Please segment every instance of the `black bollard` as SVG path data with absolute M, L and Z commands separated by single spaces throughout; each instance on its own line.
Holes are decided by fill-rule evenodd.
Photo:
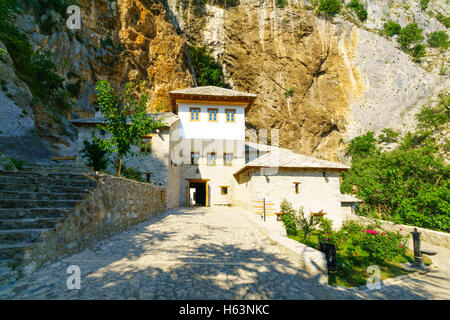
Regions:
M 412 232 L 411 233 L 413 237 L 414 257 L 414 264 L 419 267 L 424 267 L 423 259 L 420 247 L 420 237 L 421 233 L 417 231 L 417 228 L 414 228 L 414 231 Z

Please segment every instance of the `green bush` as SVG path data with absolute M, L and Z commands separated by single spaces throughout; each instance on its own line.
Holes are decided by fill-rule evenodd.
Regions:
M 386 128 L 380 131 L 382 132 L 377 138 L 379 143 L 390 143 L 397 142 L 400 135 L 399 133 L 389 128 Z
M 441 12 L 437 13 L 436 18 L 436 19 L 446 26 L 446 28 L 450 28 L 450 17 L 446 16 L 448 17 L 444 16 Z
M 360 21 L 365 22 L 363 21 L 367 20 L 368 14 L 364 6 L 360 1 L 356 0 L 352 0 L 347 6 L 353 10 L 356 14 L 360 20 Z
M 122 175 L 127 178 L 133 180 L 140 182 L 145 182 L 145 181 L 142 176 L 143 174 L 143 173 L 137 170 L 130 167 L 126 167 L 124 166 L 123 168 Z
M 422 11 L 425 11 L 428 7 L 429 1 L 431 0 L 420 0 L 420 4 Z
M 418 28 L 418 25 L 415 23 L 411 23 L 401 30 L 400 30 L 399 34 L 398 39 L 397 39 L 402 48 L 405 52 L 409 52 L 409 51 L 413 45 L 420 44 L 421 42 L 424 38 L 422 34 L 422 29 Z
M 210 86 L 226 87 L 223 81 L 224 77 L 222 69 L 220 63 L 214 60 L 206 46 L 200 47 L 190 46 L 189 51 L 192 63 L 197 80 L 199 86 Z
M 424 57 L 426 54 L 426 49 L 425 45 L 421 44 L 418 44 L 410 49 L 409 52 L 415 62 L 420 62 L 421 60 L 420 58 Z
M 285 200 L 283 200 L 280 207 L 281 219 L 285 227 L 287 235 L 290 236 L 296 236 L 298 235 L 298 231 L 297 227 L 295 223 L 295 215 L 296 211 L 295 210 L 289 202 Z
M 347 154 L 351 154 L 354 157 L 365 157 L 370 155 L 377 151 L 376 144 L 376 139 L 374 136 L 374 132 L 368 132 L 362 136 L 356 137 L 352 139 L 349 145 L 346 150 Z
M 23 9 L 22 5 L 20 0 L 2 0 L 0 3 L 0 40 L 3 40 L 7 38 L 12 27 L 12 22 L 14 21 L 16 14 L 20 13 Z
M 292 87 L 288 87 L 290 88 L 286 89 L 284 94 L 285 96 L 285 98 L 290 98 L 292 97 L 294 93 L 294 89 Z
M 286 6 L 287 2 L 287 0 L 276 0 L 276 6 L 280 8 L 282 8 Z
M 86 140 L 82 141 L 84 146 L 81 152 L 83 156 L 87 161 L 86 162 L 87 165 L 93 167 L 95 171 L 103 171 L 107 168 L 107 164 L 109 160 L 108 156 L 109 152 L 102 146 L 96 138 L 93 132 L 92 141 Z
M 54 110 L 59 112 L 70 110 L 71 106 L 69 99 L 69 94 L 65 90 L 63 83 L 65 80 L 56 74 L 56 65 L 51 61 L 52 57 L 49 51 L 34 52 L 26 36 L 15 28 L 11 27 L 6 38 L 2 40 L 7 48 L 9 53 L 13 60 L 17 75 L 28 85 L 32 93 L 40 102 L 49 106 Z
M 401 29 L 401 28 L 400 24 L 397 23 L 392 20 L 390 20 L 384 24 L 384 32 L 387 36 L 391 37 L 400 33 Z
M 339 254 L 344 256 L 344 260 L 352 265 L 356 265 L 367 264 L 390 262 L 400 255 L 405 255 L 407 241 L 407 237 L 403 236 L 398 232 L 393 232 L 387 231 L 378 226 L 373 225 L 365 226 L 353 221 L 345 222 L 338 234 L 338 244 Z
M 329 16 L 333 16 L 341 12 L 342 7 L 342 3 L 338 0 L 320 0 L 317 12 L 319 13 L 323 13 Z
M 428 44 L 432 47 L 440 47 L 446 50 L 448 47 L 448 34 L 444 31 L 438 31 L 431 33 L 428 37 Z

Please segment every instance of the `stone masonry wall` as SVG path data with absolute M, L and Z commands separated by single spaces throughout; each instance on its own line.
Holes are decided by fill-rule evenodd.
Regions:
M 167 206 L 166 197 L 162 202 L 162 194 L 166 188 L 108 175 L 102 174 L 97 177 L 97 185 L 95 189 L 90 190 L 89 194 L 70 212 L 64 222 L 58 225 L 54 231 L 47 232 L 44 236 L 44 241 L 26 252 L 25 257 L 24 274 L 28 274 L 41 267 L 60 258 L 72 255 L 82 250 L 92 243 L 108 237 L 125 230 L 130 227 L 148 219 L 164 211 Z

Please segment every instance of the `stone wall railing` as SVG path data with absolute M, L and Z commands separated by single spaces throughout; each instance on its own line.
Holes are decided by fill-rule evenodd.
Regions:
M 373 223 L 377 221 L 381 224 L 382 228 L 383 228 L 389 231 L 399 231 L 403 235 L 411 235 L 411 232 L 416 228 L 421 234 L 421 240 L 424 242 L 429 243 L 433 245 L 444 247 L 450 249 L 450 234 L 448 233 L 431 230 L 407 225 L 403 225 L 394 223 L 393 222 L 375 219 L 359 216 L 353 215 L 349 215 L 347 220 L 353 220 L 365 224 Z
M 91 190 L 88 195 L 71 210 L 64 221 L 56 227 L 54 231 L 46 232 L 44 241 L 26 252 L 24 274 L 28 274 L 41 267 L 57 259 L 72 255 L 82 250 L 92 243 L 101 240 L 125 230 L 130 227 L 146 220 L 164 211 L 167 205 L 166 193 L 164 187 L 152 185 L 110 175 L 100 174 L 97 178 L 97 187 Z

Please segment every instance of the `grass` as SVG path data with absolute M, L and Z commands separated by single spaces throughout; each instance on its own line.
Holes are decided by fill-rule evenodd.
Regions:
M 375 265 L 379 266 L 382 280 L 408 274 L 414 272 L 405 269 L 401 264 L 404 263 L 412 263 L 414 260 L 412 250 L 408 249 L 404 255 L 397 256 L 393 261 L 380 263 L 372 260 L 366 256 L 360 265 L 356 265 L 348 263 L 348 258 L 344 255 L 345 249 L 337 247 L 337 251 L 338 271 L 335 273 L 329 273 L 328 278 L 328 284 L 333 285 L 339 285 L 345 287 L 356 287 L 365 285 L 368 279 L 372 274 L 367 273 L 367 267 L 371 265 Z M 300 229 L 298 236 L 289 236 L 289 238 L 298 241 L 318 250 L 318 233 L 314 232 L 304 241 L 303 233 Z M 423 256 L 425 265 L 431 265 L 432 261 L 427 256 Z

